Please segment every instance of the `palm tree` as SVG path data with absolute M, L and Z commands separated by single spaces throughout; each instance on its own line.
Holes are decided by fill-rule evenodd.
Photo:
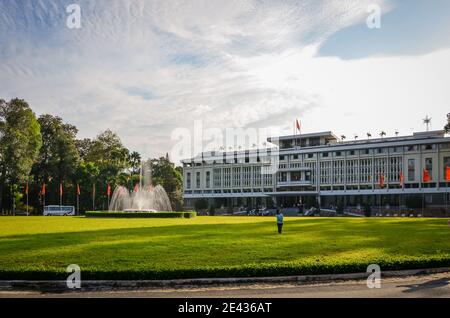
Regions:
M 381 131 L 380 134 L 381 138 L 382 138 L 387 134 L 383 131 Z
M 355 134 L 354 135 L 354 139 L 357 140 L 359 136 Z
M 369 140 L 372 136 L 371 133 L 367 132 L 367 136 Z
M 341 135 L 341 139 L 344 140 L 346 139 L 346 136 L 345 135 Z
M 447 123 L 444 128 L 445 133 L 450 133 L 450 113 L 448 113 L 447 116 Z
M 397 136 L 398 138 L 399 131 L 395 131 L 396 138 Z

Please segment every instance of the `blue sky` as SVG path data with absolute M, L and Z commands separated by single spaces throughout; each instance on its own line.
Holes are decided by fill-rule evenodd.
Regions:
M 291 133 L 294 118 L 301 118 L 304 132 L 331 130 L 338 134 L 363 136 L 368 130 L 375 135 L 382 129 L 392 136 L 397 129 L 402 134 L 425 129 L 420 120 L 427 114 L 432 117 L 432 129 L 442 128 L 449 108 L 450 56 L 450 2 L 443 0 L 420 1 L 368 0 L 317 1 L 209 0 L 144 1 L 32 0 L 11 1 L 0 0 L 0 98 L 22 97 L 29 102 L 37 114 L 54 113 L 80 128 L 79 137 L 93 137 L 102 130 L 111 128 L 118 132 L 127 146 L 148 156 L 160 155 L 170 151 L 175 142 L 171 137 L 176 128 L 192 129 L 195 120 L 202 120 L 205 128 L 251 127 L 268 128 L 275 134 Z M 81 8 L 81 29 L 67 29 L 66 6 L 77 2 Z M 366 24 L 367 7 L 378 4 L 382 12 L 380 29 L 369 29 Z
M 424 54 L 450 47 L 450 2 L 446 0 L 433 0 L 429 1 L 419 0 L 400 0 L 392 2 L 395 8 L 383 15 L 381 28 L 376 30 L 368 29 L 364 23 L 351 26 L 341 30 L 330 36 L 321 48 L 319 54 L 325 56 L 338 56 L 344 59 L 352 59 L 378 55 L 407 55 Z

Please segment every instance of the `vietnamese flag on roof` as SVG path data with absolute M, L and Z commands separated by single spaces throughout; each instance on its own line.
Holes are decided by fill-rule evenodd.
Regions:
M 446 164 L 445 177 L 446 181 L 449 182 L 450 180 L 450 167 L 447 165 Z

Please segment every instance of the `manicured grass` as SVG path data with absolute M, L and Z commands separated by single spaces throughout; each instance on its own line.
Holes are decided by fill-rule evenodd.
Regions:
M 197 217 L 189 219 L 140 219 L 61 217 L 0 217 L 0 279 L 66 279 L 65 268 L 70 264 L 78 264 L 82 271 L 82 279 L 157 279 L 199 277 L 261 276 L 356 272 L 365 271 L 368 264 L 378 263 L 382 270 L 450 266 L 450 229 L 446 219 L 371 218 L 285 218 L 284 233 L 278 236 L 274 217 Z

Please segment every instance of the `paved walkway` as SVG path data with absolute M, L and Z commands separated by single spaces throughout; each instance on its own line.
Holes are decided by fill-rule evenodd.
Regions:
M 280 297 L 295 298 L 300 297 L 305 298 L 314 297 L 337 298 L 374 297 L 443 297 L 450 298 L 450 272 L 436 274 L 382 279 L 380 289 L 368 289 L 365 280 L 355 280 L 343 282 L 307 284 L 244 284 L 228 286 L 210 286 L 203 288 L 196 287 L 192 288 L 187 287 L 181 288 L 152 289 L 125 291 L 105 291 L 83 292 L 49 293 L 31 292 L 0 291 L 0 297 L 172 297 L 189 298 L 196 297 L 251 298 L 255 297 L 264 298 L 273 298 Z

